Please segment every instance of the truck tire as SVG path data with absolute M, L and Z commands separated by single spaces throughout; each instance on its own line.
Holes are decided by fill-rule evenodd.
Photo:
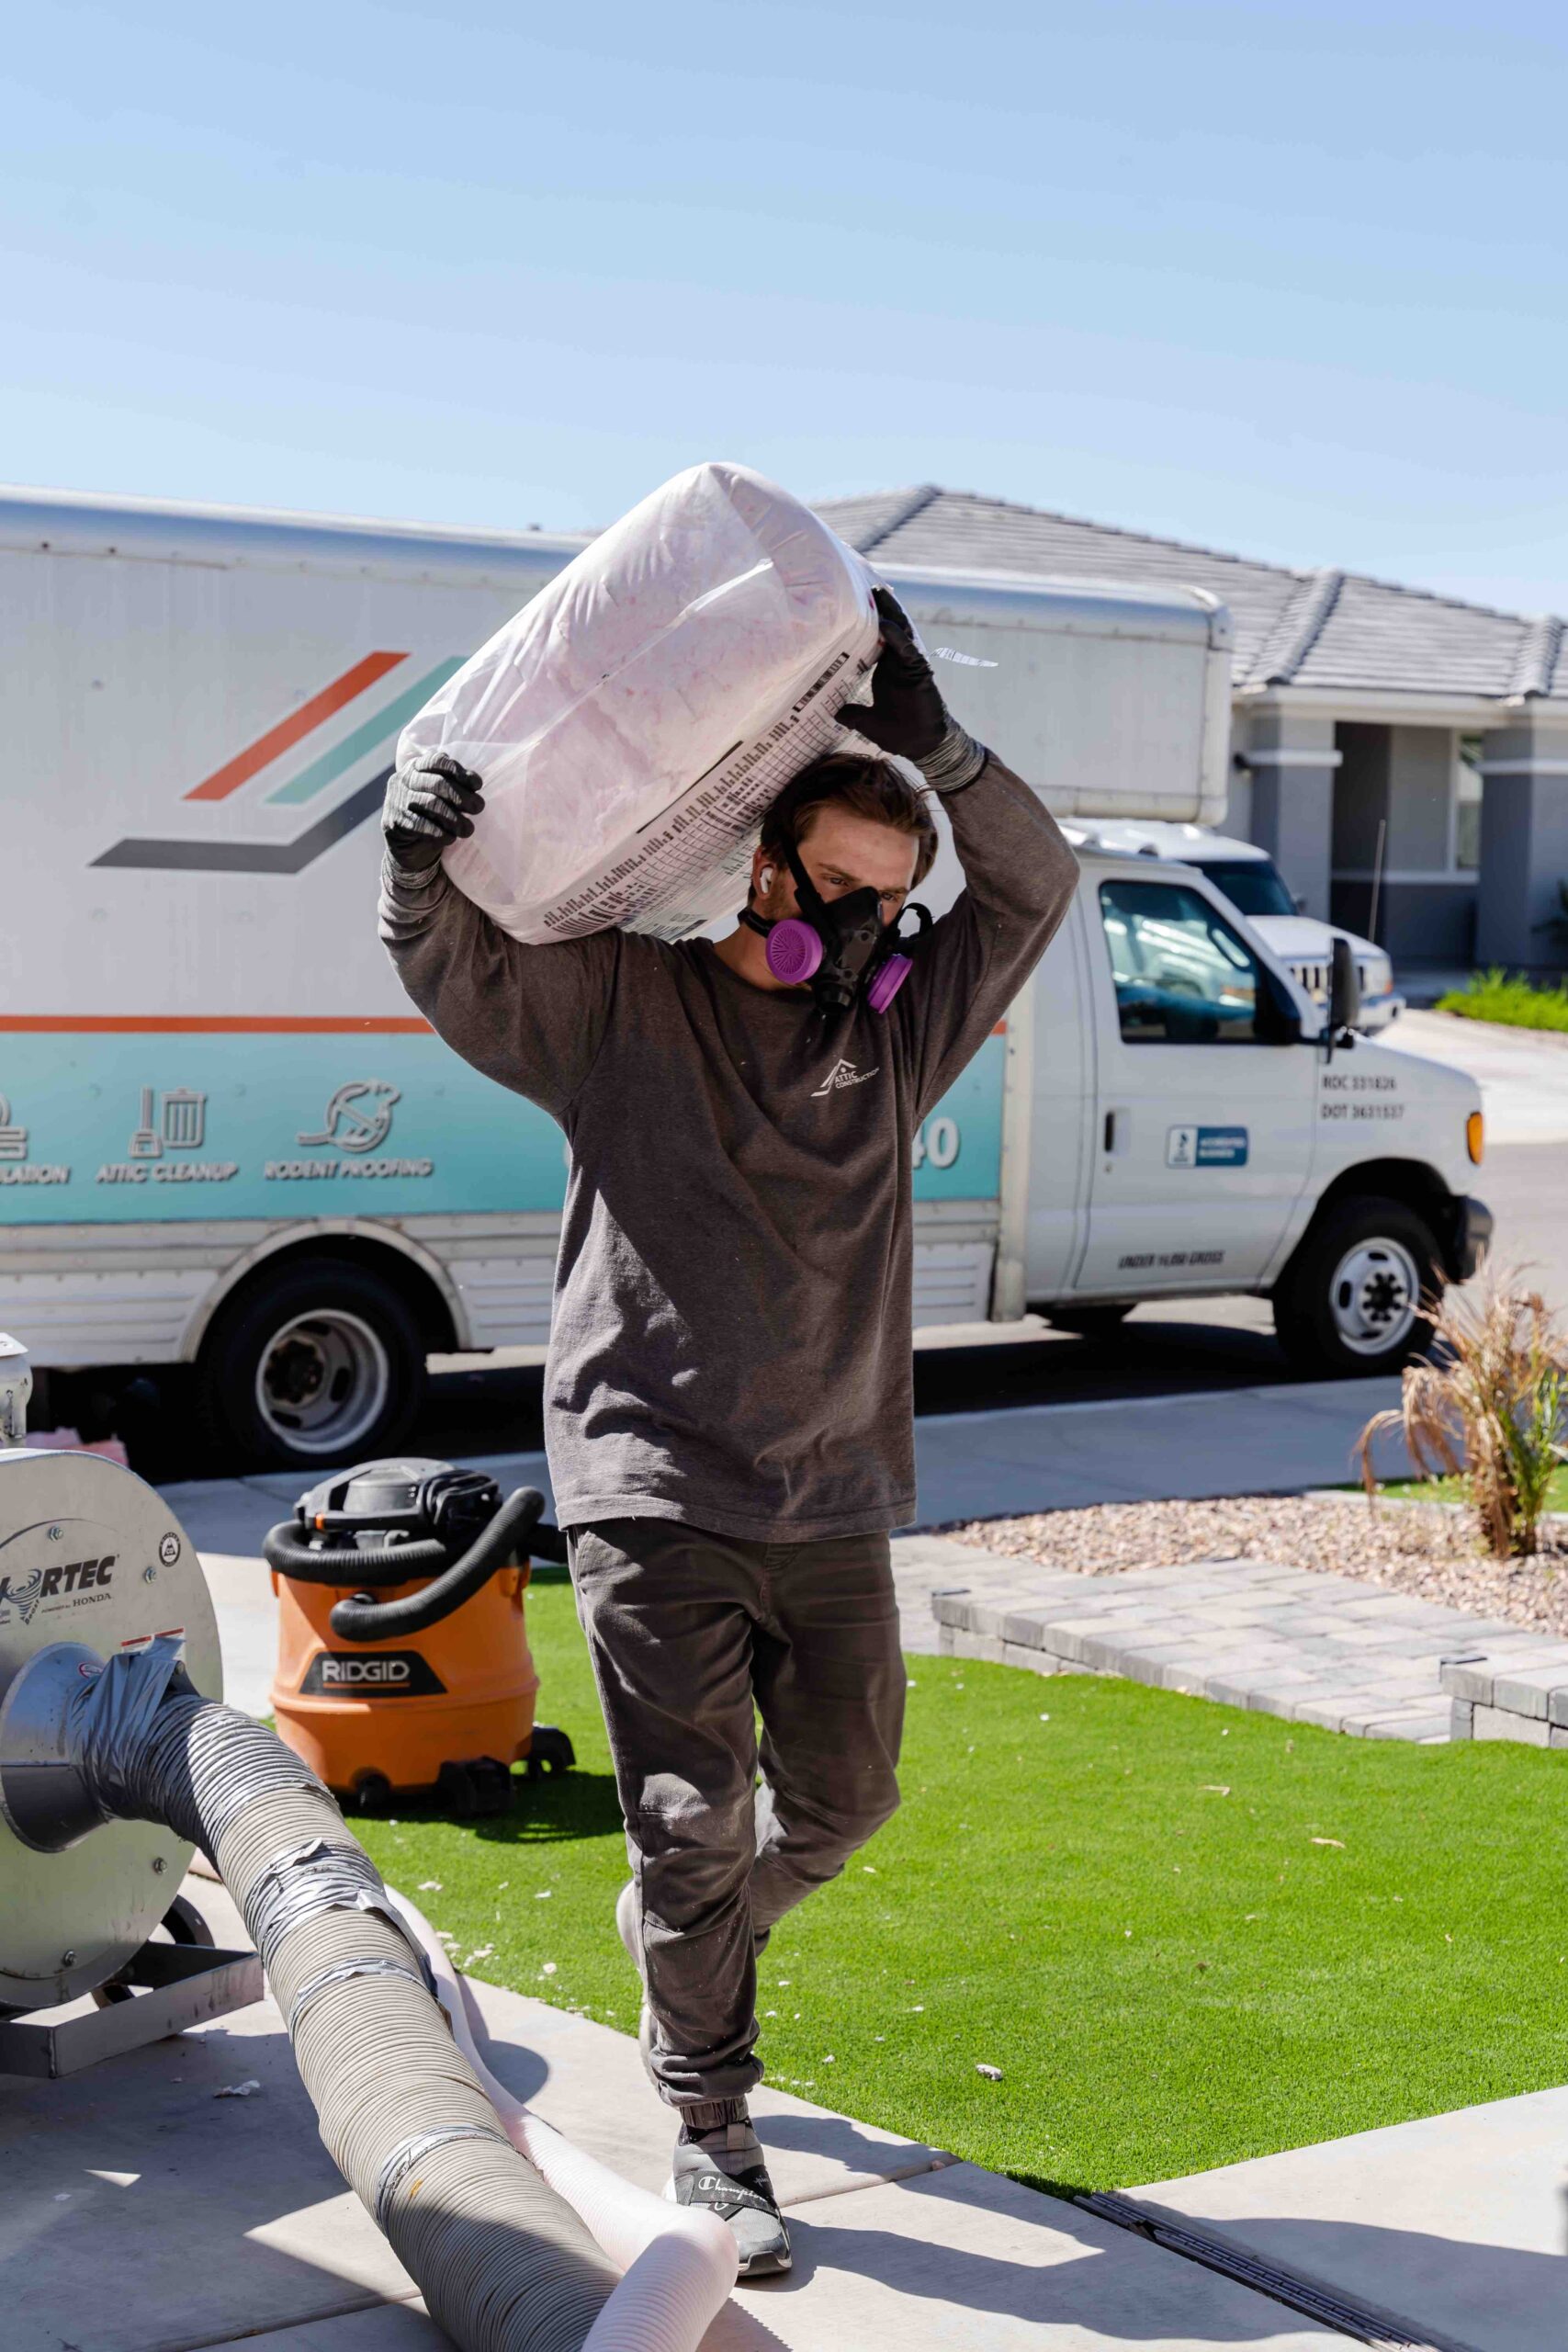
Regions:
M 425 1384 L 424 1341 L 416 1317 L 386 1278 L 367 1267 L 326 1256 L 291 1261 L 274 1274 L 261 1269 L 217 1314 L 197 1359 L 199 1408 L 208 1435 L 220 1453 L 249 1462 L 310 1469 L 398 1451 L 423 1407 Z
M 1043 1309 L 1043 1318 L 1052 1329 L 1092 1340 L 1108 1340 L 1116 1336 L 1133 1307 L 1131 1302 L 1122 1304 Z
M 1399 1371 L 1424 1344 L 1431 1329 L 1420 1305 L 1442 1285 L 1439 1250 L 1432 1229 L 1416 1211 L 1392 1198 L 1364 1194 L 1339 1202 L 1309 1230 L 1273 1295 L 1276 1334 L 1294 1370 L 1314 1377 L 1369 1377 Z

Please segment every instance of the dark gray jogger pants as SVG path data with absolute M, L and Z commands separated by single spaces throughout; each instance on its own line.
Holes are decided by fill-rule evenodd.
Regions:
M 756 1957 L 774 1923 L 815 1888 L 828 1882 L 894 1812 L 906 1682 L 886 1535 L 878 1533 L 799 1544 L 736 1539 L 660 1519 L 620 1519 L 570 1530 L 571 1576 L 607 1726 L 638 1905 L 645 1981 L 655 2029 L 652 2061 L 662 2095 L 674 2106 L 744 2096 L 757 2082 Z M 754 1708 L 762 1721 L 760 1791 Z

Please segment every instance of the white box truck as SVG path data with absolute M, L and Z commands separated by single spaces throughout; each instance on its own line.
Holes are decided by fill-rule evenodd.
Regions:
M 110 1390 L 145 1367 L 194 1363 L 197 1408 L 231 1454 L 307 1465 L 396 1445 L 418 1410 L 425 1354 L 544 1340 L 564 1183 L 563 1137 L 547 1117 L 478 1077 L 435 1039 L 404 998 L 373 932 L 380 799 L 398 731 L 438 684 L 581 543 L 13 492 L 0 500 L 7 899 L 0 997 L 0 1324 L 23 1333 L 67 1420 L 73 1382 Z M 1365 1044 L 1329 1060 L 1318 1012 L 1216 890 L 1181 866 L 1087 856 L 1081 895 L 1033 983 L 918 1138 L 916 1313 L 923 1325 L 1040 1310 L 1070 1328 L 1101 1328 L 1157 1294 L 1270 1291 L 1292 1351 L 1323 1369 L 1376 1370 L 1408 1346 L 1419 1283 L 1468 1267 L 1484 1220 L 1464 1191 L 1479 1145 L 1479 1097 L 1466 1078 Z M 1215 821 L 1225 802 L 1228 616 L 1206 594 L 889 571 L 968 726 L 997 741 L 1059 813 Z M 959 885 L 949 846 L 924 893 L 940 908 Z

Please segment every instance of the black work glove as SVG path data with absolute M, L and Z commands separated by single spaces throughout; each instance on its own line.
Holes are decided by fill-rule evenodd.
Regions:
M 987 755 L 984 748 L 968 736 L 949 713 L 931 666 L 917 640 L 907 616 L 889 589 L 878 586 L 873 596 L 882 625 L 882 649 L 872 675 L 872 704 L 847 704 L 836 714 L 838 721 L 886 752 L 908 759 L 921 768 L 932 788 L 940 792 L 958 789 L 979 773 Z
M 443 752 L 395 770 L 389 781 L 383 808 L 382 828 L 389 855 L 396 865 L 408 875 L 425 872 L 435 865 L 448 842 L 473 833 L 473 819 L 483 807 L 482 778 Z

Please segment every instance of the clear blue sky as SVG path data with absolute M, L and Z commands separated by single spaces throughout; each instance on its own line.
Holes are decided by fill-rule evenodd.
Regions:
M 837 7 L 760 0 L 412 5 L 76 6 L 14 10 L 5 49 L 3 472 L 24 483 L 513 527 L 603 523 L 681 465 L 706 456 L 746 459 L 808 497 L 930 480 L 1299 564 L 1335 562 L 1519 608 L 1568 607 L 1568 12 L 1559 0 L 1317 0 L 1315 6 L 1177 0 L 845 0 Z

